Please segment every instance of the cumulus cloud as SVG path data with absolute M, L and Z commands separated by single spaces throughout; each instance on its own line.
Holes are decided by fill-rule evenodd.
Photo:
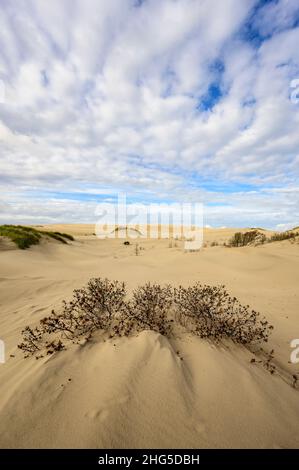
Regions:
M 299 107 L 290 100 L 290 82 L 299 76 L 299 51 L 298 2 L 290 0 L 264 2 L 256 0 L 148 0 L 141 2 L 130 0 L 112 0 L 108 2 L 92 0 L 14 1 L 3 0 L 0 7 L 0 79 L 5 86 L 5 101 L 0 104 L 0 183 L 2 187 L 1 220 L 48 221 L 92 221 L 95 202 L 84 199 L 79 194 L 125 191 L 131 198 L 171 201 L 198 200 L 206 203 L 206 222 L 214 226 L 243 224 L 273 226 L 298 222 L 298 195 L 295 189 L 299 175 Z

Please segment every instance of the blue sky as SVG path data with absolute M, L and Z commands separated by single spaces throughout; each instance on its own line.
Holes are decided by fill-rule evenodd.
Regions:
M 299 225 L 299 101 L 299 29 L 299 0 L 143 0 L 52 0 L 48 2 L 41 0 L 0 0 L 0 81 L 3 91 L 0 98 L 0 222 L 37 223 L 76 222 L 96 222 L 95 209 L 98 202 L 115 200 L 118 192 L 125 192 L 129 202 L 202 202 L 205 208 L 204 217 L 207 226 L 259 226 L 281 229 Z

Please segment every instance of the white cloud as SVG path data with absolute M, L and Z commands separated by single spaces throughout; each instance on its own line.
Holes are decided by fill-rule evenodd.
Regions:
M 280 0 L 280 1 L 267 4 L 259 11 L 259 13 L 255 19 L 255 25 L 259 30 L 260 34 L 267 36 L 285 29 L 292 27 L 298 18 L 299 12 L 299 5 L 297 0 Z
M 298 2 L 282 0 L 270 3 L 257 10 L 255 17 L 251 18 L 255 0 L 163 0 L 148 0 L 136 9 L 132 0 L 115 0 L 100 2 L 95 0 L 17 1 L 2 2 L 0 20 L 0 77 L 5 83 L 6 101 L 0 105 L 0 183 L 16 192 L 14 204 L 10 196 L 10 211 L 15 216 L 21 208 L 18 198 L 22 196 L 27 219 L 40 211 L 47 217 L 70 217 L 66 200 L 43 203 L 44 209 L 28 195 L 33 191 L 79 191 L 84 187 L 120 189 L 130 193 L 171 200 L 203 198 L 208 202 L 224 201 L 229 204 L 220 214 L 218 207 L 206 210 L 213 225 L 230 224 L 240 213 L 272 225 L 276 223 L 278 212 L 284 223 L 298 216 L 292 204 L 293 192 L 264 194 L 264 188 L 278 187 L 293 188 L 299 177 L 299 108 L 290 101 L 290 81 L 299 75 L 299 29 L 294 26 Z M 204 109 L 200 105 L 214 83 L 221 90 L 222 96 L 212 109 Z M 259 47 L 239 32 L 246 21 L 265 38 Z M 255 186 L 258 193 L 253 207 L 251 193 L 242 194 L 234 188 L 245 184 Z M 77 220 L 85 216 L 79 210 Z M 284 214 L 277 208 L 282 205 Z M 215 190 L 217 185 L 225 189 Z

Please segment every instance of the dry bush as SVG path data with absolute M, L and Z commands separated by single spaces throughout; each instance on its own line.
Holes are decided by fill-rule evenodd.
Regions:
M 60 339 L 72 340 L 101 329 L 105 330 L 109 329 L 115 316 L 117 317 L 123 309 L 126 293 L 125 284 L 117 281 L 111 281 L 107 279 L 96 278 L 90 280 L 85 288 L 74 290 L 73 297 L 70 302 L 63 301 L 62 311 L 58 313 L 53 310 L 50 316 L 43 318 L 40 322 L 40 327 L 33 330 L 27 326 L 23 332 L 23 342 L 18 346 L 26 353 L 33 353 L 37 350 L 45 348 L 52 344 L 50 338 L 54 335 L 60 334 Z
M 43 332 L 41 331 L 37 328 L 33 329 L 28 326 L 26 326 L 22 331 L 23 338 L 23 342 L 17 346 L 21 349 L 22 349 L 25 354 L 25 358 L 27 356 L 35 353 L 41 349 L 40 344 L 42 338 Z
M 270 331 L 273 327 L 265 320 L 260 318 L 260 314 L 254 310 L 250 310 L 248 306 L 244 306 L 234 297 L 230 297 L 224 286 L 216 286 L 202 285 L 198 283 L 193 286 L 186 288 L 181 286 L 174 291 L 174 296 L 176 313 L 176 317 L 180 324 L 188 328 L 202 338 L 210 338 L 217 341 L 223 338 L 229 338 L 238 343 L 246 344 L 254 342 L 267 341 Z
M 299 236 L 299 232 L 285 231 L 287 232 L 281 232 L 273 234 L 268 240 L 270 242 L 280 241 L 287 240 L 291 239 L 292 240 Z
M 197 335 L 217 341 L 223 338 L 229 338 L 238 343 L 246 344 L 259 341 L 267 341 L 272 326 L 255 311 L 246 306 L 242 306 L 236 298 L 230 297 L 223 286 L 217 287 L 198 284 L 187 288 L 181 287 L 174 289 L 168 285 L 164 286 L 148 283 L 135 289 L 130 299 L 126 299 L 126 288 L 124 283 L 98 278 L 90 280 L 85 288 L 74 290 L 73 297 L 69 302 L 63 302 L 62 309 L 59 313 L 53 311 L 49 316 L 42 319 L 38 327 L 33 329 L 28 326 L 22 331 L 24 341 L 18 346 L 27 356 L 43 350 L 48 354 L 65 349 L 63 341 L 76 341 L 82 337 L 89 338 L 95 331 L 100 330 L 109 333 L 110 337 L 128 335 L 145 330 L 152 330 L 169 337 L 172 333 L 172 326 L 175 318 L 178 324 Z
M 127 303 L 122 316 L 120 324 L 116 326 L 116 332 L 119 327 L 119 333 L 127 334 L 133 330 L 140 331 L 148 329 L 158 332 L 163 335 L 169 336 L 171 332 L 171 321 L 169 318 L 169 312 L 173 302 L 173 291 L 170 285 L 162 286 L 155 284 L 146 283 L 145 285 L 139 287 L 133 291 L 132 298 Z
M 58 331 L 63 332 L 66 338 L 78 337 L 86 333 L 99 329 L 106 329 L 110 326 L 114 316 L 123 308 L 126 291 L 124 283 L 120 283 L 117 281 L 110 281 L 107 279 L 96 278 L 90 280 L 85 288 L 74 290 L 73 299 L 69 302 L 63 302 L 63 308 L 62 312 L 58 314 L 53 310 L 51 316 L 44 318 L 41 322 L 44 332 L 51 333 Z
M 257 230 L 252 230 L 244 233 L 240 232 L 235 233 L 231 239 L 229 240 L 228 245 L 234 247 L 238 247 L 255 244 L 261 244 L 265 243 L 267 239 L 265 235 Z
M 257 245 L 261 244 L 274 242 L 278 241 L 289 240 L 294 241 L 299 236 L 299 232 L 292 231 L 288 231 L 275 233 L 271 236 L 267 237 L 256 229 L 243 233 L 239 232 L 235 233 L 228 243 L 228 246 L 233 247 L 239 247 L 249 245 Z

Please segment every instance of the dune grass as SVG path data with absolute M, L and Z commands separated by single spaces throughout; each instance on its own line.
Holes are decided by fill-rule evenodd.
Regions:
M 8 238 L 16 244 L 19 249 L 26 249 L 33 245 L 38 245 L 42 237 L 49 237 L 54 239 L 64 244 L 67 244 L 67 240 L 75 240 L 71 235 L 64 233 L 48 231 L 44 231 L 38 230 L 32 227 L 25 226 L 19 225 L 0 225 L 0 235 Z
M 252 230 L 244 233 L 240 232 L 235 233 L 231 239 L 229 240 L 228 245 L 232 247 L 237 247 L 246 246 L 257 242 L 261 244 L 266 242 L 266 236 L 258 231 L 259 230 Z
M 279 232 L 274 234 L 270 237 L 269 242 L 280 241 L 292 239 L 294 239 L 299 236 L 299 232 L 289 231 L 285 231 L 287 232 Z
M 233 247 L 240 247 L 255 244 L 260 244 L 269 243 L 286 240 L 295 240 L 299 236 L 299 232 L 292 231 L 278 232 L 275 233 L 269 237 L 267 237 L 257 229 L 243 233 L 239 232 L 234 234 L 232 238 L 228 242 L 228 246 Z

